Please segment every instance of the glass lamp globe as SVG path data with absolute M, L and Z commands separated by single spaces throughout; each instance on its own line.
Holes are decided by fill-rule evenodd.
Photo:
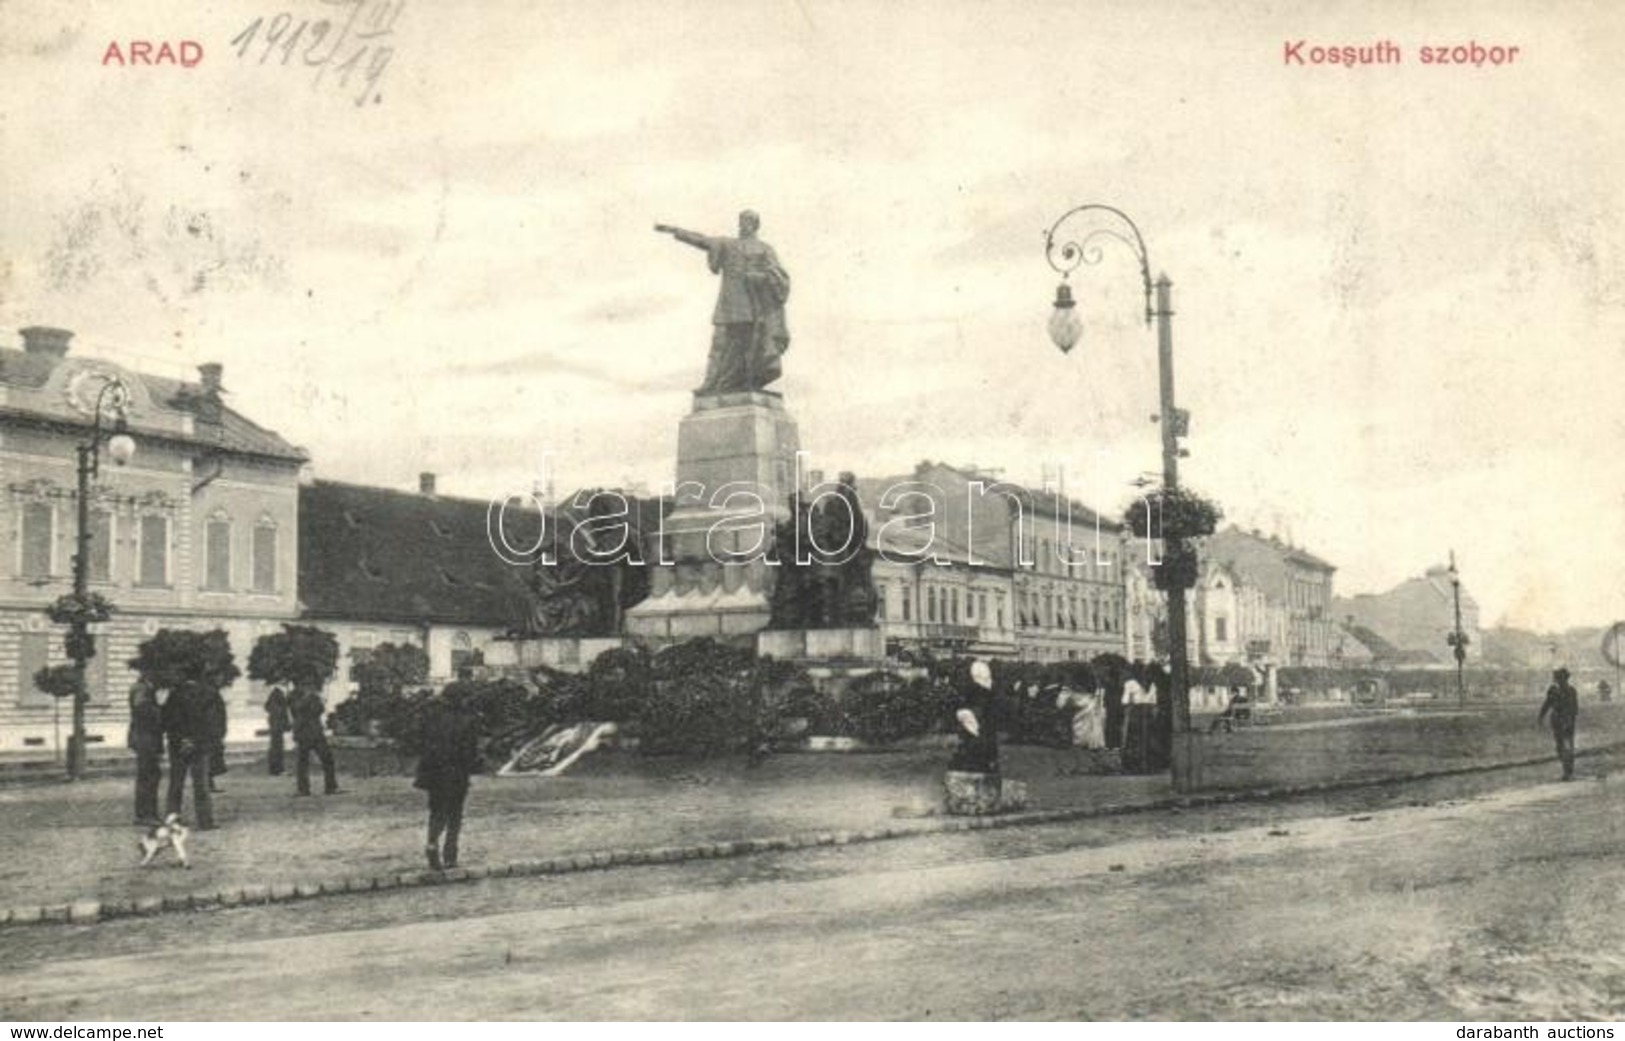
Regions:
M 1051 339 L 1063 353 L 1069 352 L 1076 344 L 1081 336 L 1082 327 L 1069 286 L 1063 282 L 1058 287 L 1052 313 L 1048 322 L 1048 331 Z
M 109 456 L 115 464 L 122 466 L 127 464 L 134 456 L 136 449 L 136 444 L 133 438 L 127 434 L 119 433 L 109 439 L 107 447 Z

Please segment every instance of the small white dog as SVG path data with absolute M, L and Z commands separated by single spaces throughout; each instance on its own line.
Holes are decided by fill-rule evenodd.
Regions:
M 167 848 L 174 852 L 181 866 L 185 868 L 190 867 L 186 846 L 189 829 L 182 823 L 178 813 L 170 813 L 158 824 L 154 826 L 140 839 L 138 844 L 144 855 L 140 866 L 149 865 L 159 853 Z

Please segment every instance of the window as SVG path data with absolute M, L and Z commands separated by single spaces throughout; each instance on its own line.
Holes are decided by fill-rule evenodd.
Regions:
M 977 593 L 978 607 L 978 615 L 985 621 L 988 617 L 988 610 L 986 592 Z
M 476 654 L 471 638 L 468 633 L 459 631 L 453 636 L 450 657 L 451 675 L 460 677 L 463 669 L 471 666 L 474 662 Z
M 253 591 L 259 593 L 275 593 L 277 586 L 277 527 L 270 523 L 260 523 L 255 527 L 253 536 L 252 585 Z
M 112 581 L 112 551 L 115 528 L 112 513 L 104 508 L 91 511 L 91 539 L 88 557 L 88 574 L 91 581 L 108 582 Z
M 163 586 L 169 584 L 169 519 L 165 516 L 150 514 L 141 517 L 139 524 L 139 567 L 136 584 L 146 586 Z
M 51 634 L 27 632 L 18 634 L 19 644 L 17 682 L 19 695 L 18 703 L 24 705 L 50 704 L 53 699 L 35 686 L 34 675 L 49 663 L 48 659 Z
M 30 502 L 23 505 L 21 513 L 21 575 L 28 577 L 42 577 L 52 574 L 54 562 L 55 522 L 55 509 L 50 503 Z
M 889 589 L 885 584 L 879 584 L 876 590 L 876 619 L 880 621 L 887 620 L 888 616 Z
M 1215 640 L 1219 642 L 1228 642 L 1227 622 L 1227 618 L 1223 616 L 1218 616 L 1214 618 L 1215 636 Z
M 903 622 L 908 622 L 912 620 L 912 599 L 910 587 L 905 586 L 902 590 L 901 605 L 902 610 L 901 614 Z
M 231 587 L 231 540 L 232 526 L 229 520 L 222 517 L 214 517 L 207 522 L 205 528 L 205 551 L 204 588 L 213 591 L 228 591 Z
M 997 598 L 997 627 L 1002 631 L 1005 627 L 1005 606 L 1003 594 L 999 594 Z
M 937 622 L 937 600 L 935 587 L 927 589 L 928 622 Z
M 949 621 L 957 624 L 959 621 L 959 590 L 957 588 L 950 590 L 950 598 L 951 609 Z

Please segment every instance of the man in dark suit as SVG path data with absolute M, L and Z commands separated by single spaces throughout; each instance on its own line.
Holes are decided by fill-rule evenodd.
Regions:
M 284 773 L 285 749 L 285 736 L 292 726 L 287 696 L 279 685 L 271 689 L 264 706 L 269 733 L 268 765 L 270 776 L 280 776 Z
M 135 823 L 148 825 L 155 824 L 160 820 L 158 793 L 161 780 L 164 745 L 164 729 L 161 709 L 157 702 L 153 688 L 145 680 L 139 680 L 129 689 L 130 719 L 126 743 L 136 758 L 135 801 Z
M 1553 674 L 1553 683 L 1548 689 L 1545 699 L 1537 717 L 1537 724 L 1545 720 L 1547 713 L 1551 713 L 1551 726 L 1558 756 L 1562 765 L 1564 781 L 1572 779 L 1574 766 L 1575 748 L 1574 740 L 1578 709 L 1578 692 L 1569 682 L 1570 674 L 1566 668 L 1557 668 Z
M 323 720 L 325 706 L 318 692 L 296 688 L 289 704 L 294 740 L 297 748 L 296 771 L 297 795 L 310 796 L 310 758 L 313 753 L 320 759 L 324 773 L 324 795 L 339 793 L 334 758 L 326 737 Z
M 165 812 L 180 814 L 183 806 L 186 779 L 189 773 L 193 783 L 195 825 L 198 830 L 214 829 L 209 778 L 210 755 L 209 750 L 213 737 L 205 702 L 208 692 L 191 683 L 182 683 L 171 691 L 160 715 L 169 750 L 170 772 Z
M 455 684 L 447 688 L 425 706 L 422 721 L 422 754 L 417 765 L 414 786 L 427 792 L 429 813 L 426 855 L 430 868 L 438 870 L 456 867 L 461 826 L 471 776 L 479 767 L 479 728 L 477 718 L 457 693 Z

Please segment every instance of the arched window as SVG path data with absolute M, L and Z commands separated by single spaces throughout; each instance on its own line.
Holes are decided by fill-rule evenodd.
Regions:
M 262 516 L 256 523 L 253 534 L 252 555 L 252 590 L 257 593 L 276 593 L 278 585 L 278 553 L 279 533 L 277 523 L 268 516 Z
M 208 591 L 225 592 L 231 590 L 232 523 L 229 515 L 221 508 L 210 513 L 205 523 L 204 549 L 203 588 Z

